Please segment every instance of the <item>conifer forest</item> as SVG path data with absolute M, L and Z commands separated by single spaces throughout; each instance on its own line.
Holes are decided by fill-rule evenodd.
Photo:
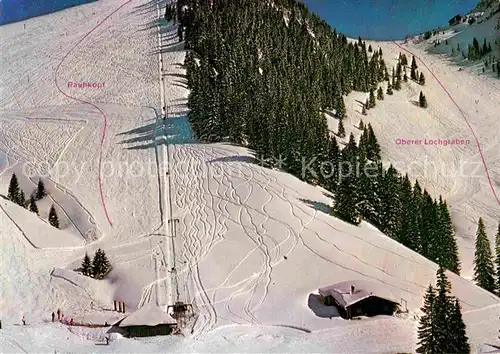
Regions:
M 384 80 L 397 90 L 401 88 L 403 65 L 406 71 L 407 58 L 402 54 L 391 78 L 383 58 L 382 50 L 368 51 L 363 40 L 350 41 L 317 16 L 311 13 L 300 3 L 293 0 L 279 0 L 269 3 L 256 0 L 239 1 L 217 0 L 178 0 L 177 16 L 188 53 L 185 60 L 189 89 L 189 120 L 195 136 L 205 142 L 229 142 L 245 146 L 253 150 L 257 158 L 268 167 L 278 167 L 309 183 L 317 184 L 332 192 L 335 197 L 331 212 L 349 223 L 357 224 L 363 219 L 373 224 L 390 237 L 455 273 L 460 273 L 460 264 L 455 236 L 447 204 L 441 197 L 433 197 L 416 182 L 412 183 L 408 175 L 403 176 L 393 167 L 382 167 L 380 147 L 371 126 L 366 124 L 358 143 L 351 134 L 346 146 L 342 148 L 328 129 L 325 112 L 331 110 L 340 121 L 345 117 L 346 110 L 343 96 L 354 90 L 370 93 L 371 100 L 364 105 L 363 112 L 376 104 L 374 92 L 378 90 L 378 99 L 384 98 L 377 86 Z M 358 166 L 369 173 L 345 173 L 340 166 Z M 417 68 L 413 58 L 412 69 Z

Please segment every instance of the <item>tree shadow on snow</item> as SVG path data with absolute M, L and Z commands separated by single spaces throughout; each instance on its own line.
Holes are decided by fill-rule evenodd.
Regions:
M 176 52 L 183 51 L 184 49 L 184 42 L 178 42 L 162 46 L 159 48 L 157 48 L 149 53 L 151 55 L 156 55 L 161 53 Z
M 195 143 L 192 134 L 186 111 L 180 111 L 178 116 L 172 116 L 165 120 L 159 119 L 153 123 L 148 124 L 119 134 L 118 135 L 125 136 L 127 135 L 131 137 L 121 140 L 119 144 L 133 145 L 124 148 L 128 150 L 138 150 L 154 148 L 160 145 L 171 144 L 184 144 Z
M 174 77 L 181 79 L 183 79 L 182 82 L 182 83 L 186 83 L 186 74 L 174 73 L 167 73 L 163 75 L 165 76 L 169 76 Z M 176 99 L 179 100 L 185 100 L 183 99 Z M 179 82 L 181 82 L 180 79 Z
M 235 155 L 233 156 L 227 156 L 214 159 L 209 161 L 209 163 L 224 162 L 240 162 L 252 164 L 258 164 L 259 160 L 254 157 L 250 156 L 245 156 Z
M 332 207 L 326 204 L 321 202 L 304 199 L 300 198 L 300 200 L 310 207 L 314 209 L 322 212 L 328 215 L 332 215 Z
M 308 306 L 313 312 L 317 316 L 323 318 L 327 318 L 340 317 L 340 314 L 338 310 L 335 306 L 326 306 L 323 302 L 320 295 L 310 293 L 308 299 Z

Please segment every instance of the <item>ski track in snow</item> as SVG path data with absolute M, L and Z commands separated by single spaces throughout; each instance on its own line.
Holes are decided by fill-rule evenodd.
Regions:
M 101 201 L 106 218 L 110 226 L 112 226 L 112 222 L 107 211 L 105 199 L 103 194 L 102 177 L 102 161 L 104 140 L 106 136 L 107 122 L 107 118 L 106 113 L 95 104 L 91 102 L 71 96 L 62 90 L 59 85 L 57 79 L 59 70 L 61 66 L 66 59 L 80 44 L 113 15 L 116 13 L 126 5 L 134 0 L 128 0 L 108 15 L 94 27 L 85 35 L 66 53 L 57 66 L 54 75 L 54 82 L 59 92 L 66 97 L 82 103 L 87 104 L 98 110 L 102 114 L 104 124 L 101 136 L 99 150 L 99 163 L 98 172 L 99 190 Z

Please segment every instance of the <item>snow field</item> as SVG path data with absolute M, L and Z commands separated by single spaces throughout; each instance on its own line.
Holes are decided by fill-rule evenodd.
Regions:
M 37 167 L 50 161 L 46 178 L 58 184 L 54 193 L 75 226 L 56 231 L 34 215 L 3 199 L 0 220 L 1 249 L 0 272 L 0 309 L 5 325 L 0 334 L 1 352 L 71 350 L 86 352 L 152 351 L 193 352 L 217 351 L 292 352 L 407 352 L 415 350 L 417 324 L 412 315 L 421 305 L 425 288 L 434 281 L 436 265 L 391 240 L 370 225 L 352 226 L 332 217 L 327 210 L 333 199 L 326 191 L 304 183 L 290 175 L 258 166 L 247 149 L 225 144 L 196 144 L 192 139 L 186 117 L 187 90 L 185 86 L 182 45 L 176 44 L 175 27 L 161 27 L 162 47 L 156 46 L 157 2 L 135 1 L 104 23 L 63 62 L 57 81 L 106 81 L 103 91 L 73 89 L 68 93 L 97 104 L 107 117 L 102 164 L 103 195 L 113 226 L 106 221 L 99 193 L 99 145 L 104 127 L 102 116 L 95 108 L 63 98 L 47 78 L 50 65 L 36 55 L 52 47 L 59 58 L 96 24 L 91 21 L 74 22 L 74 18 L 103 18 L 123 3 L 107 0 L 29 20 L 27 27 L 38 28 L 41 35 L 30 41 L 26 62 L 19 60 L 21 45 L 28 35 L 16 24 L 0 27 L 2 64 L 7 63 L 7 70 L 2 71 L 3 92 L 12 91 L 2 103 L 1 130 L 9 169 L 19 168 L 23 162 Z M 395 136 L 454 131 L 464 135 L 463 122 L 426 72 L 428 85 L 424 89 L 431 108 L 424 114 L 408 100 L 418 96 L 418 86 L 400 92 L 380 103 L 362 120 L 372 123 L 387 160 L 404 164 L 416 163 L 410 174 L 431 191 L 447 191 L 453 212 L 462 205 L 474 210 L 469 219 L 485 211 L 489 229 L 497 212 L 485 183 L 466 175 L 453 190 L 453 179 L 440 175 L 438 179 L 427 177 L 424 166 L 415 161 L 423 154 L 457 163 L 463 158 L 478 158 L 466 147 L 457 153 L 394 147 Z M 94 345 L 103 341 L 103 332 L 43 323 L 58 306 L 76 320 L 110 324 L 122 317 L 111 310 L 113 300 L 125 301 L 129 312 L 151 301 L 163 306 L 176 300 L 191 302 L 198 317 L 185 332 L 187 338 L 161 337 L 132 340 L 117 337 L 108 347 Z M 319 287 L 350 279 L 369 279 L 379 283 L 407 302 L 410 313 L 407 318 L 379 317 L 357 321 L 318 317 L 310 307 L 309 300 Z M 467 329 L 474 351 L 487 351 L 484 343 L 495 340 L 500 300 L 464 279 L 450 274 L 454 293 L 462 302 Z M 105 281 L 97 281 L 74 272 L 86 251 L 91 255 L 98 247 L 105 250 L 114 268 Z M 481 122 L 473 126 L 488 145 L 493 143 L 495 96 L 489 96 Z M 12 72 L 19 74 L 32 63 L 39 63 L 32 88 L 12 79 Z M 164 122 L 156 119 L 154 108 L 161 113 L 158 68 L 163 68 L 163 91 L 170 118 Z M 37 140 L 19 139 L 8 128 L 14 123 L 10 117 L 17 117 L 16 130 L 39 129 L 45 132 Z M 348 99 L 347 133 L 359 122 L 354 93 Z M 452 83 L 458 82 L 446 65 L 421 54 Z M 99 239 L 83 245 L 79 229 L 87 229 L 93 224 Z M 475 94 L 485 93 L 482 82 L 461 73 L 460 80 L 473 83 Z M 392 44 L 382 44 L 388 65 L 399 53 Z M 6 194 L 9 172 L 4 172 L 0 180 L 2 192 Z M 494 151 L 489 151 L 488 166 L 495 170 Z M 22 311 L 30 326 L 17 326 Z M 30 117 L 46 117 L 32 125 Z M 460 214 L 466 228 L 472 223 Z M 158 48 L 163 65 L 158 67 Z M 174 228 L 168 220 L 179 219 Z M 73 172 L 62 173 L 61 165 Z M 470 196 L 461 194 L 469 186 Z

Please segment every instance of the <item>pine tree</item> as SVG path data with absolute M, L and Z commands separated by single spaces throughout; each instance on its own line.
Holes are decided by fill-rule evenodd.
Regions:
M 362 112 L 360 112 L 364 115 L 367 115 L 366 109 L 364 104 L 362 107 Z
M 431 284 L 429 286 L 424 297 L 424 303 L 421 309 L 424 315 L 420 318 L 418 330 L 418 345 L 416 352 L 420 354 L 433 354 L 439 352 L 439 344 L 437 340 L 436 326 L 434 323 L 435 321 L 433 317 L 435 310 L 435 302 L 436 294 Z
M 384 98 L 384 96 L 383 91 L 381 87 L 379 87 L 377 91 L 377 99 L 379 100 L 383 100 Z
M 18 200 L 18 204 L 26 209 L 27 205 L 24 192 L 25 191 L 21 190 L 19 191 Z
M 11 201 L 18 204 L 20 199 L 19 196 L 20 190 L 16 174 L 14 173 L 13 172 L 9 185 L 7 198 Z
M 396 76 L 396 79 L 394 85 L 394 89 L 399 91 L 402 87 L 401 84 L 401 78 L 398 76 Z
M 481 48 L 481 54 L 482 56 L 488 53 L 488 48 L 486 40 L 486 38 L 484 38 L 482 50 Z
M 459 257 L 459 252 L 453 227 L 450 214 L 446 202 L 442 200 L 440 195 L 438 207 L 438 220 L 436 220 L 436 227 L 438 232 L 438 236 L 437 240 L 438 244 L 432 247 L 439 247 L 439 256 L 438 263 L 443 267 L 459 275 L 461 267 Z
M 448 332 L 448 321 L 452 311 L 452 303 L 453 299 L 450 295 L 451 289 L 451 285 L 445 274 L 445 269 L 440 266 L 437 271 L 437 284 L 436 282 L 437 293 L 434 305 L 435 305 L 434 310 L 433 323 L 436 327 L 436 338 L 440 349 L 436 353 L 451 353 L 448 349 L 450 346 L 450 337 L 453 334 Z
M 428 106 L 426 98 L 422 91 L 421 90 L 419 97 L 419 106 L 423 108 L 426 108 Z
M 346 108 L 345 103 L 343 97 L 340 97 L 337 101 L 336 108 L 335 106 L 337 116 L 339 119 L 343 119 L 346 115 Z
M 420 212 L 416 205 L 418 204 L 415 200 L 410 180 L 407 174 L 402 178 L 402 182 L 400 187 L 401 209 L 401 222 L 400 227 L 397 233 L 396 240 L 416 252 L 420 252 L 420 243 L 419 226 L 417 222 L 417 217 Z
M 364 130 L 364 123 L 362 119 L 361 119 L 358 125 L 358 129 L 363 130 Z
M 369 45 L 368 50 L 368 52 L 371 52 L 369 53 L 373 52 L 371 45 Z
M 367 109 L 365 110 L 369 110 L 371 108 L 370 105 L 368 97 L 365 102 L 364 107 Z
M 389 80 L 387 89 L 386 94 L 389 95 L 393 95 L 393 91 L 391 82 Z
M 44 198 L 46 196 L 46 192 L 44 184 L 42 180 L 40 179 L 38 183 L 35 198 L 36 196 L 36 200 L 40 200 Z
M 400 57 L 399 59 L 402 66 L 407 66 L 408 64 L 407 58 L 405 54 L 403 53 L 402 55 L 400 52 Z
M 417 79 L 416 69 L 418 68 L 416 61 L 415 56 L 412 57 L 411 70 L 410 77 L 411 79 L 416 81 Z
M 342 171 L 340 171 L 340 183 L 336 193 L 335 192 L 334 213 L 340 218 L 355 225 L 359 224 L 358 193 L 356 186 L 356 173 L 357 151 L 358 149 L 352 133 L 350 133 L 349 142 L 342 151 L 341 160 L 342 158 Z M 344 169 L 348 167 L 348 171 Z
M 345 137 L 345 129 L 343 124 L 343 120 L 341 119 L 339 120 L 337 136 L 341 137 L 341 138 Z
M 419 79 L 419 84 L 421 85 L 425 85 L 425 78 L 423 73 L 421 71 Z
M 404 70 L 403 81 L 406 82 L 408 81 L 408 78 L 406 68 Z
M 488 291 L 495 292 L 494 266 L 493 265 L 492 255 L 490 243 L 486 234 L 484 222 L 482 218 L 479 218 L 478 227 L 476 234 L 474 265 L 474 280 L 477 285 Z
M 462 317 L 461 308 L 459 301 L 456 297 L 452 305 L 450 317 L 448 323 L 449 332 L 451 336 L 450 341 L 450 349 L 447 353 L 470 353 L 471 350 L 466 333 L 466 327 Z
M 372 108 L 376 106 L 376 101 L 374 93 L 374 91 L 375 90 L 371 89 L 369 95 L 369 102 L 370 108 Z
M 497 295 L 499 295 L 500 297 L 500 223 L 499 223 L 495 239 L 495 249 L 496 257 L 495 261 L 496 263 L 497 291 Z
M 381 174 L 379 180 L 381 205 L 379 213 L 379 221 L 378 223 L 381 231 L 388 236 L 394 239 L 398 239 L 398 232 L 400 229 L 402 222 L 401 218 L 402 212 L 400 189 L 400 176 L 394 167 L 391 164 L 385 173 Z
M 443 267 L 439 267 L 437 271 L 437 278 L 436 291 L 430 286 L 427 291 L 424 298 L 424 304 L 422 308 L 423 315 L 420 320 L 420 325 L 418 329 L 418 345 L 417 352 L 423 354 L 446 353 L 469 353 L 470 349 L 466 332 L 466 328 L 462 318 L 461 309 L 460 305 L 457 299 L 450 295 L 451 285 L 447 278 Z
M 381 159 L 381 149 L 373 130 L 373 129 L 370 123 L 368 123 L 367 132 L 368 130 L 368 140 L 367 159 L 368 159 L 375 162 L 379 162 Z
M 92 276 L 92 263 L 90 258 L 86 252 L 83 260 L 81 264 L 82 274 L 86 276 Z
M 104 251 L 100 249 L 98 249 L 95 254 L 92 263 L 92 273 L 95 279 L 103 279 L 106 274 L 110 271 L 111 267 L 109 262 L 106 256 Z
M 34 196 L 32 195 L 29 200 L 29 209 L 30 211 L 39 215 L 39 211 L 35 200 Z
M 58 218 L 54 205 L 52 205 L 49 211 L 49 215 L 48 218 L 49 224 L 56 228 L 59 228 L 59 222 Z

